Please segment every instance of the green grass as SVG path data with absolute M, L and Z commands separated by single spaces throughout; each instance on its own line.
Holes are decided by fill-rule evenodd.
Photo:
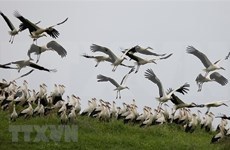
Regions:
M 60 125 L 60 121 L 55 115 L 42 118 L 37 117 L 28 119 L 19 118 L 16 122 L 9 122 L 9 113 L 0 111 L 0 150 L 22 149 L 27 150 L 29 149 L 34 150 L 39 149 L 44 150 L 83 149 L 101 149 L 117 149 L 121 150 L 123 149 L 127 150 L 140 149 L 170 149 L 168 150 L 174 149 L 178 150 L 182 149 L 195 150 L 201 150 L 205 149 L 212 150 L 229 149 L 230 145 L 229 139 L 215 144 L 210 144 L 210 140 L 215 133 L 207 133 L 199 129 L 195 130 L 194 133 L 185 133 L 182 127 L 177 125 L 173 124 L 158 125 L 145 128 L 141 128 L 137 125 L 127 124 L 124 125 L 122 121 L 113 120 L 109 122 L 101 122 L 94 118 L 90 118 L 86 117 L 78 116 L 77 120 L 78 132 L 78 142 L 65 142 L 63 138 L 61 142 L 25 142 L 23 140 L 23 135 L 19 134 L 19 142 L 12 142 L 12 136 L 10 131 L 9 133 L 9 125 Z M 31 140 L 37 134 L 35 133 L 31 134 Z

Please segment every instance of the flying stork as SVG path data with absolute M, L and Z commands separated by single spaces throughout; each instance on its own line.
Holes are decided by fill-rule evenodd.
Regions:
M 14 14 L 14 16 L 20 20 L 23 24 L 20 25 L 20 29 L 24 29 L 28 28 L 32 38 L 34 39 L 34 41 L 43 36 L 45 36 L 45 34 L 42 34 L 45 32 L 53 38 L 57 38 L 58 37 L 60 33 L 54 28 L 52 28 L 58 25 L 60 25 L 64 23 L 69 19 L 67 18 L 63 21 L 54 25 L 50 26 L 46 28 L 42 28 L 38 27 L 38 26 L 22 16 L 19 12 L 15 11 Z
M 172 98 L 172 94 L 177 91 L 178 92 L 182 93 L 182 94 L 186 91 L 185 89 L 190 86 L 188 83 L 186 83 L 183 85 L 175 89 L 170 91 L 171 92 L 166 93 L 161 82 L 155 74 L 152 69 L 147 69 L 144 75 L 146 76 L 144 77 L 148 79 L 157 85 L 159 89 L 159 96 L 161 96 L 156 98 L 159 102 L 159 106 L 161 106 L 161 104 L 166 102 Z
M 223 105 L 228 107 L 228 105 L 224 102 L 230 102 L 230 100 L 221 100 L 223 101 L 219 100 L 221 101 L 214 101 L 203 104 L 200 104 L 199 107 L 207 107 L 206 115 L 208 112 L 209 112 L 211 107 L 218 107 Z
M 109 48 L 101 46 L 94 44 L 93 43 L 90 47 L 91 51 L 94 52 L 102 52 L 106 54 L 110 57 L 113 67 L 114 66 L 112 70 L 113 71 L 115 71 L 118 65 L 122 65 L 121 64 L 125 58 L 125 54 L 129 51 L 127 49 L 121 57 L 117 57 Z
M 10 38 L 9 42 L 12 44 L 14 40 L 15 35 L 16 35 L 20 32 L 24 30 L 26 28 L 20 28 L 17 30 L 7 16 L 5 16 L 0 10 L 0 14 L 3 18 L 7 24 L 10 29 L 9 33 L 11 37 Z M 34 24 L 39 24 L 40 22 L 40 21 L 36 23 Z M 24 24 L 20 24 L 23 26 L 24 26 Z
M 219 69 L 226 70 L 223 67 L 219 66 L 219 64 L 222 59 L 219 60 L 213 63 L 208 59 L 206 55 L 196 49 L 192 46 L 188 46 L 187 49 L 187 53 L 192 54 L 198 58 L 200 59 L 200 60 L 206 68 L 204 69 L 203 69 L 206 73 L 205 77 L 208 73 L 208 72 L 216 70 L 221 70 Z
M 202 87 L 203 83 L 208 82 L 215 81 L 221 85 L 223 86 L 227 84 L 228 83 L 228 79 L 227 79 L 219 73 L 217 72 L 212 72 L 214 73 L 209 73 L 205 76 L 204 76 L 201 74 L 198 75 L 196 79 L 196 82 L 198 86 L 198 91 L 199 93 L 202 89 Z
M 155 61 L 163 59 L 165 59 L 169 58 L 172 54 L 172 53 L 164 57 L 160 57 L 152 59 L 146 59 L 139 57 L 133 54 L 137 52 L 135 47 L 132 48 L 130 50 L 126 50 L 125 52 L 123 51 L 125 53 L 126 52 L 126 55 L 135 61 L 136 61 L 137 68 L 135 72 L 136 73 L 138 72 L 141 65 L 144 65 L 148 63 L 153 63 L 157 64 L 156 63 Z
M 150 47 L 144 48 L 138 45 L 135 46 L 131 49 L 133 49 L 137 52 L 142 54 L 147 55 L 161 56 L 165 56 L 166 54 L 167 53 L 163 54 L 160 54 L 154 53 L 151 51 L 149 51 L 154 49 Z
M 31 53 L 35 53 L 37 55 L 37 59 L 36 64 L 39 61 L 40 57 L 41 54 L 49 50 L 57 52 L 57 54 L 61 56 L 62 58 L 66 56 L 67 55 L 67 51 L 58 43 L 57 42 L 52 40 L 53 41 L 48 42 L 46 45 L 42 46 L 38 46 L 34 44 L 31 44 L 30 48 L 27 53 L 27 54 L 30 59 L 30 60 L 34 60 L 31 57 Z
M 116 98 L 117 99 L 119 95 L 119 100 L 121 97 L 120 91 L 124 89 L 129 89 L 129 87 L 125 86 L 124 85 L 124 84 L 126 81 L 130 73 L 131 73 L 135 70 L 134 69 L 133 67 L 123 78 L 121 81 L 121 83 L 119 84 L 113 79 L 109 77 L 102 75 L 101 74 L 97 75 L 98 82 L 105 82 L 109 81 L 110 82 L 115 86 L 117 87 L 113 90 L 116 90 L 117 91 Z
M 13 62 L 11 62 L 7 64 L 4 65 L 8 65 L 15 64 L 17 67 L 19 73 L 21 69 L 28 66 L 29 67 L 35 68 L 36 69 L 45 71 L 50 72 L 57 72 L 57 70 L 55 69 L 48 69 L 42 66 L 36 64 L 32 62 L 31 62 L 30 58 L 29 60 L 21 60 Z

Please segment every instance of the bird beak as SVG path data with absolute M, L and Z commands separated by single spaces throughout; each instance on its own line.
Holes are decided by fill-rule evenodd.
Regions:
M 224 103 L 223 105 L 227 106 L 228 108 L 228 105 Z
M 221 67 L 220 68 L 220 69 L 225 70 L 227 70 L 225 68 Z

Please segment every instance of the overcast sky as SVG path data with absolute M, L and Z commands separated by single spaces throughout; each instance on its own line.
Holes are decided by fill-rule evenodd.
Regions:
M 96 44 L 110 48 L 113 52 L 120 57 L 122 48 L 130 48 L 137 45 L 144 47 L 151 46 L 156 53 L 174 53 L 171 57 L 165 60 L 158 61 L 157 64 L 149 64 L 142 66 L 137 74 L 131 74 L 127 80 L 126 85 L 131 89 L 121 91 L 122 99 L 116 99 L 117 105 L 121 105 L 124 102 L 131 103 L 132 99 L 135 99 L 140 111 L 145 104 L 155 108 L 158 103 L 154 98 L 159 96 L 157 86 L 143 77 L 146 69 L 151 68 L 161 81 L 165 89 L 177 87 L 187 82 L 191 85 L 189 93 L 183 96 L 179 94 L 176 94 L 186 102 L 202 103 L 219 100 L 229 100 L 230 94 L 229 95 L 230 84 L 223 86 L 216 83 L 210 83 L 204 84 L 201 92 L 197 92 L 197 86 L 195 82 L 196 77 L 204 68 L 203 64 L 194 56 L 186 53 L 186 47 L 191 45 L 206 54 L 209 59 L 213 62 L 226 56 L 230 50 L 230 2 L 224 1 L 221 2 L 217 1 L 188 1 L 184 2 L 180 1 L 95 1 L 50 1 L 1 1 L 0 9 L 12 22 L 17 28 L 20 23 L 20 21 L 12 15 L 16 9 L 22 15 L 33 22 L 42 21 L 38 26 L 45 27 L 58 23 L 67 17 L 69 18 L 67 22 L 55 28 L 60 32 L 60 36 L 56 39 L 68 52 L 67 56 L 63 59 L 53 52 L 47 52 L 43 54 L 40 59 L 39 64 L 49 68 L 55 68 L 59 71 L 55 73 L 50 73 L 37 70 L 28 76 L 17 81 L 19 86 L 25 78 L 29 83 L 29 88 L 39 90 L 39 84 L 44 83 L 48 84 L 48 92 L 52 91 L 55 83 L 66 85 L 66 92 L 63 98 L 65 99 L 67 95 L 74 94 L 81 97 L 83 110 L 87 105 L 87 101 L 93 97 L 100 98 L 111 102 L 115 99 L 116 93 L 112 84 L 108 83 L 98 83 L 96 77 L 99 74 L 109 76 L 120 82 L 122 77 L 130 70 L 119 65 L 115 72 L 112 72 L 112 66 L 108 63 L 102 63 L 95 69 L 96 61 L 81 57 L 81 54 L 86 53 L 90 55 L 97 55 L 90 51 L 90 45 Z M 0 64 L 18 60 L 27 59 L 27 51 L 32 43 L 32 39 L 29 36 L 29 32 L 25 31 L 16 36 L 13 45 L 8 42 L 10 38 L 8 33 L 9 28 L 1 16 L 0 23 Z M 20 74 L 15 70 L 0 70 L 0 78 L 4 78 L 8 80 L 12 80 L 24 73 L 28 72 L 31 68 L 23 68 Z M 229 59 L 220 63 L 227 71 L 218 71 L 224 76 L 229 79 L 230 73 Z M 228 107 L 223 106 L 219 108 L 213 108 L 210 110 L 216 114 L 222 113 L 230 115 Z M 43 45 L 54 39 L 50 37 L 44 37 L 38 40 L 38 45 Z M 124 60 L 125 64 L 133 64 L 133 61 Z M 145 58 L 151 58 L 143 55 L 138 55 Z M 207 108 L 203 108 L 202 111 L 205 112 Z

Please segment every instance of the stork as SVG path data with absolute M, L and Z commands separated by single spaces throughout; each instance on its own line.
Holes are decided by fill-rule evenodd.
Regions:
M 90 58 L 95 60 L 97 62 L 95 66 L 96 68 L 98 66 L 100 62 L 104 62 L 105 61 L 109 62 L 113 64 L 113 60 L 108 56 L 99 55 L 95 56 L 90 55 L 86 54 L 81 55 L 86 58 Z M 126 65 L 122 63 L 119 65 L 131 68 L 133 67 L 135 66 L 132 66 Z
M 19 12 L 15 11 L 14 14 L 14 16 L 20 20 L 23 24 L 20 25 L 21 30 L 23 28 L 28 28 L 32 38 L 35 40 L 40 37 L 45 35 L 46 34 L 42 34 L 45 32 L 53 38 L 57 38 L 59 36 L 59 32 L 54 28 L 53 27 L 60 25 L 64 23 L 69 19 L 67 18 L 63 21 L 54 25 L 50 26 L 46 28 L 42 28 L 38 27 L 38 26 L 22 16 Z
M 214 101 L 203 104 L 200 104 L 199 107 L 207 107 L 206 115 L 208 112 L 209 112 L 211 107 L 218 107 L 223 105 L 228 107 L 228 105 L 224 102 L 229 102 L 230 100 L 223 100 L 221 101 Z
M 221 70 L 226 70 L 223 67 L 219 66 L 219 64 L 221 60 L 221 59 L 213 63 L 210 61 L 206 55 L 196 49 L 192 46 L 188 46 L 187 49 L 187 53 L 192 54 L 198 58 L 200 59 L 200 60 L 206 68 L 204 69 L 203 69 L 206 73 L 205 77 L 208 73 L 208 72 L 223 69 Z
M 16 119 L 18 116 L 18 115 L 15 108 L 15 104 L 13 104 L 13 111 L 10 116 L 10 120 L 12 121 L 16 121 Z
M 170 99 L 173 104 L 174 104 L 173 109 L 174 107 L 174 112 L 172 114 L 174 115 L 176 113 L 177 109 L 184 108 L 189 108 L 198 107 L 198 105 L 193 102 L 189 103 L 186 103 L 184 102 L 178 97 L 174 94 L 172 94 L 171 97 L 171 99 Z
M 112 71 L 115 71 L 118 65 L 120 65 L 123 61 L 125 58 L 126 60 L 125 55 L 128 51 L 128 49 L 121 57 L 117 57 L 109 48 L 101 46 L 94 44 L 90 46 L 91 51 L 94 52 L 102 52 L 108 55 L 110 58 L 112 62 L 113 67 Z
M 134 71 L 134 68 L 132 68 L 123 78 L 121 81 L 121 83 L 119 84 L 113 79 L 109 77 L 102 75 L 101 74 L 97 75 L 98 82 L 105 82 L 109 81 L 110 82 L 115 86 L 117 87 L 113 90 L 116 90 L 117 91 L 116 98 L 117 99 L 119 95 L 119 100 L 121 97 L 120 91 L 124 89 L 129 89 L 129 87 L 125 86 L 124 85 L 130 73 Z
M 29 60 L 22 60 L 11 62 L 5 65 L 8 65 L 15 64 L 17 67 L 19 73 L 21 69 L 27 67 L 27 66 L 30 67 L 40 70 L 50 72 L 57 72 L 57 70 L 55 69 L 48 69 L 42 66 L 36 64 L 32 62 L 31 62 L 30 58 Z
M 154 49 L 150 47 L 144 48 L 138 45 L 134 46 L 133 48 L 135 51 L 136 52 L 147 55 L 161 56 L 165 56 L 167 54 L 159 54 L 151 52 L 152 51 L 149 51 Z
M 159 96 L 161 96 L 156 98 L 159 102 L 159 106 L 163 103 L 164 103 L 171 99 L 172 98 L 172 94 L 177 91 L 178 92 L 182 93 L 182 94 L 187 92 L 184 91 L 188 90 L 187 87 L 191 86 L 187 83 L 186 83 L 183 85 L 175 89 L 170 91 L 171 92 L 166 93 L 164 90 L 163 86 L 161 82 L 152 70 L 153 69 L 147 69 L 144 75 L 146 76 L 144 77 L 148 79 L 157 85 L 159 89 Z
M 14 38 L 17 34 L 25 29 L 26 28 L 19 28 L 19 30 L 17 30 L 7 16 L 5 16 L 0 10 L 0 14 L 6 22 L 8 26 L 10 29 L 9 33 L 11 37 L 10 38 L 9 42 L 12 44 L 14 40 Z M 40 22 L 40 21 L 36 23 L 34 24 L 39 24 Z M 23 26 L 24 26 L 24 24 L 20 24 Z
M 196 79 L 196 82 L 198 86 L 198 91 L 199 93 L 202 89 L 202 87 L 203 83 L 208 82 L 215 81 L 221 85 L 224 86 L 228 83 L 228 79 L 227 79 L 223 76 L 217 72 L 212 72 L 214 73 L 209 73 L 205 76 L 204 76 L 201 74 L 198 75 Z
M 156 63 L 155 61 L 163 59 L 165 59 L 169 58 L 172 54 L 172 53 L 164 57 L 160 57 L 152 59 L 145 59 L 140 57 L 133 54 L 133 53 L 137 52 L 135 50 L 135 48 L 131 48 L 130 50 L 126 50 L 129 52 L 126 52 L 126 55 L 132 59 L 136 61 L 137 68 L 135 72 L 136 73 L 137 73 L 141 65 L 144 65 L 148 63 L 153 63 L 157 64 Z
M 67 55 L 67 51 L 58 43 L 57 42 L 52 40 L 53 41 L 48 42 L 47 44 L 42 46 L 38 46 L 34 44 L 31 45 L 29 50 L 28 50 L 27 54 L 30 60 L 33 60 L 30 55 L 32 54 L 30 53 L 35 53 L 37 55 L 37 59 L 36 64 L 39 61 L 40 57 L 41 54 L 49 50 L 54 51 L 63 58 L 64 57 Z

